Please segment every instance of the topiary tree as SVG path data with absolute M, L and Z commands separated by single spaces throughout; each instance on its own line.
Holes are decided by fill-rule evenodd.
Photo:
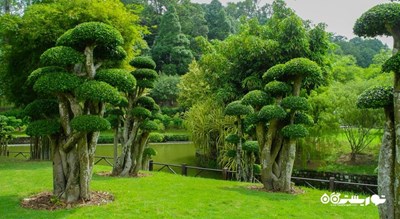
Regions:
M 265 189 L 286 192 L 291 192 L 291 177 L 296 151 L 296 139 L 304 137 L 309 133 L 302 123 L 309 123 L 308 116 L 302 116 L 301 112 L 308 110 L 309 106 L 306 98 L 300 96 L 301 89 L 304 84 L 312 79 L 321 75 L 321 68 L 314 62 L 305 58 L 294 58 L 283 64 L 278 64 L 272 67 L 262 76 L 265 83 L 264 91 L 252 91 L 248 93 L 243 97 L 242 102 L 253 107 L 255 111 L 255 115 L 252 121 L 255 126 L 256 134 L 260 153 L 261 171 L 261 179 Z
M 228 104 L 225 109 L 225 115 L 231 116 L 235 116 L 236 117 L 237 129 L 237 137 L 238 141 L 234 142 L 228 139 L 227 140 L 236 145 L 236 163 L 237 167 L 236 169 L 237 173 L 236 174 L 236 179 L 239 181 L 243 181 L 241 180 L 247 181 L 247 178 L 242 165 L 242 159 L 243 131 L 243 120 L 242 122 L 243 117 L 242 116 L 250 114 L 253 110 L 248 106 L 243 104 L 239 101 L 235 101 Z
M 126 103 L 118 106 L 110 115 L 115 121 L 113 122 L 115 131 L 114 142 L 114 157 L 118 157 L 114 162 L 113 175 L 124 176 L 130 175 L 137 176 L 140 169 L 144 169 L 143 161 L 148 159 L 151 154 L 145 155 L 145 151 L 148 141 L 150 133 L 158 129 L 158 125 L 153 121 L 158 115 L 159 107 L 153 99 L 147 95 L 147 91 L 153 87 L 158 75 L 155 71 L 156 63 L 149 57 L 136 57 L 129 63 L 136 68 L 132 73 L 124 72 L 124 77 L 129 78 L 130 84 L 118 86 L 127 101 Z M 122 147 L 121 153 L 117 156 L 117 150 L 116 148 L 118 143 L 121 143 Z M 111 75 L 112 72 L 108 71 L 100 74 L 99 77 L 108 78 L 100 75 Z
M 381 162 L 379 160 L 379 170 L 380 172 L 378 176 L 379 194 L 384 195 L 387 201 L 383 204 L 379 206 L 380 218 L 400 218 L 400 131 L 400 73 L 398 53 L 400 49 L 400 4 L 396 3 L 387 3 L 374 6 L 357 19 L 353 29 L 355 34 L 359 36 L 370 37 L 374 37 L 382 35 L 392 36 L 394 40 L 393 51 L 393 57 L 388 60 L 383 66 L 384 71 L 394 71 L 393 102 L 393 113 L 385 111 L 390 116 L 386 115 L 386 121 L 385 134 L 382 143 L 381 154 L 383 150 L 385 153 L 380 155 Z M 376 93 L 372 93 L 380 103 L 379 95 Z M 383 167 L 385 160 L 389 161 Z
M 122 104 L 124 100 L 117 88 L 129 84 L 124 77 L 116 77 L 108 81 L 102 77 L 97 77 L 98 70 L 103 62 L 124 59 L 126 53 L 120 46 L 123 42 L 121 34 L 111 26 L 98 22 L 86 22 L 78 25 L 74 28 L 67 31 L 58 38 L 56 47 L 50 48 L 41 55 L 41 63 L 43 67 L 32 72 L 27 82 L 39 95 L 56 98 L 59 116 L 55 119 L 46 115 L 47 111 L 53 112 L 53 105 L 46 105 L 44 100 L 28 105 L 25 110 L 32 116 L 34 110 L 40 110 L 43 114 L 42 118 L 31 123 L 27 129 L 27 133 L 32 136 L 49 136 L 51 144 L 53 163 L 53 191 L 54 195 L 63 199 L 67 202 L 73 202 L 81 199 L 90 200 L 90 183 L 93 169 L 96 146 L 100 131 L 110 129 L 110 123 L 103 118 L 106 103 L 117 104 Z M 51 65 L 56 67 L 46 66 Z
M 393 87 L 374 87 L 363 92 L 358 98 L 357 103 L 357 107 L 364 109 L 376 109 L 383 108 L 385 113 L 385 124 L 381 147 L 380 150 L 378 164 L 378 193 L 381 195 L 385 195 L 386 202 L 380 205 L 379 206 L 379 211 L 381 218 L 395 218 L 396 208 L 397 206 L 395 202 L 396 198 L 394 191 L 396 175 L 393 164 L 395 163 L 396 155 L 395 140 L 396 138 L 394 122 L 393 101 Z

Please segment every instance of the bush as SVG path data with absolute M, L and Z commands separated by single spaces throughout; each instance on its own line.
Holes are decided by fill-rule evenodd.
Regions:
M 150 57 L 140 56 L 142 57 L 137 57 L 133 59 L 130 63 L 130 65 L 136 68 L 142 68 L 155 69 L 156 65 L 156 64 Z
M 76 96 L 81 99 L 84 100 L 88 100 L 102 102 L 107 102 L 112 104 L 116 104 L 120 103 L 121 99 L 121 96 L 117 89 L 113 87 L 107 83 L 100 81 L 96 81 L 92 80 L 84 83 L 78 88 L 76 90 Z
M 133 91 L 136 85 L 136 79 L 131 75 L 129 71 L 122 69 L 106 69 L 98 71 L 95 77 L 96 80 L 105 82 L 115 87 L 119 90 L 125 92 L 129 92 Z
M 165 134 L 164 137 L 165 141 L 189 141 L 189 136 L 184 134 Z
M 92 115 L 83 115 L 75 117 L 71 121 L 71 127 L 77 131 L 88 132 L 103 131 L 107 130 L 111 128 L 111 124 L 105 119 L 98 116 Z
M 99 136 L 98 140 L 98 144 L 112 144 L 114 141 L 114 136 Z
M 165 142 L 166 140 L 165 141 L 165 136 L 163 134 L 159 133 L 150 133 L 149 140 L 150 142 L 154 143 Z

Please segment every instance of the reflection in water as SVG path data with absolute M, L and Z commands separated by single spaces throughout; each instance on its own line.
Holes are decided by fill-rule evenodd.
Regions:
M 193 144 L 189 143 L 173 143 L 175 144 L 167 143 L 160 144 L 150 144 L 150 147 L 154 148 L 157 152 L 157 155 L 152 158 L 156 162 L 166 163 L 173 164 L 180 164 L 185 163 L 189 165 L 195 165 L 195 148 Z M 98 145 L 96 149 L 96 156 L 106 156 L 113 157 L 113 145 Z M 16 152 L 20 151 L 29 152 L 29 146 L 12 146 L 8 148 L 12 152 Z M 120 146 L 119 149 L 120 151 Z

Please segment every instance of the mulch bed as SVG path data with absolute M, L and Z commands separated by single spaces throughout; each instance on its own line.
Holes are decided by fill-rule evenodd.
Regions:
M 97 206 L 109 203 L 114 200 L 114 196 L 108 192 L 92 191 L 91 194 L 91 200 L 87 201 L 82 200 L 72 203 L 67 203 L 55 197 L 49 192 L 43 192 L 32 196 L 28 198 L 24 198 L 21 202 L 21 207 L 28 208 L 38 210 L 48 210 L 50 211 L 64 209 L 68 209 L 76 207 L 89 206 Z
M 121 176 L 117 176 L 111 175 L 113 174 L 109 171 L 103 171 L 95 173 L 100 176 L 116 177 L 120 177 Z M 138 178 L 151 176 L 153 175 L 149 173 L 145 173 L 139 172 L 137 176 L 132 176 L 134 175 L 125 176 L 128 177 Z
M 262 185 L 252 185 L 247 187 L 249 189 L 258 191 L 262 192 L 273 193 L 281 193 L 283 192 L 276 191 L 272 191 L 264 189 Z M 299 194 L 304 194 L 305 192 L 305 191 L 298 187 L 294 186 L 293 186 L 291 190 L 288 194 L 298 195 Z

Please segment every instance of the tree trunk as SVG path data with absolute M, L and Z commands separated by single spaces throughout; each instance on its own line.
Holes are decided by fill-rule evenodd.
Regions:
M 132 158 L 134 158 L 136 159 L 134 163 L 136 164 L 132 167 L 132 171 L 131 174 L 134 176 L 138 176 L 139 171 L 142 167 L 141 164 L 142 166 L 143 153 L 148 140 L 149 134 L 151 133 L 147 132 L 145 132 L 141 134 L 140 139 L 138 142 L 138 148 L 136 156 Z
M 394 125 L 393 110 L 390 105 L 390 107 L 386 108 L 385 111 L 386 120 L 385 125 L 379 157 L 378 168 L 378 195 L 384 195 L 386 199 L 386 202 L 378 206 L 379 210 L 380 218 L 385 219 L 395 219 L 394 200 L 395 197 L 393 188 L 394 181 L 394 157 L 395 135 Z
M 394 218 L 400 218 L 400 77 L 399 72 L 395 72 L 394 77 L 394 117 L 395 139 L 394 158 L 394 179 L 393 183 L 394 201 L 393 207 L 395 211 Z M 396 28 L 393 32 L 394 44 L 394 48 L 393 52 L 394 54 L 398 52 L 400 48 L 400 31 Z
M 241 117 L 239 116 L 237 116 L 238 125 L 238 129 L 239 143 L 237 144 L 236 153 L 236 160 L 237 170 L 236 177 L 237 181 L 241 181 L 244 177 L 244 175 L 241 161 L 242 157 L 241 158 L 242 152 L 242 136 L 243 138 L 242 126 Z

